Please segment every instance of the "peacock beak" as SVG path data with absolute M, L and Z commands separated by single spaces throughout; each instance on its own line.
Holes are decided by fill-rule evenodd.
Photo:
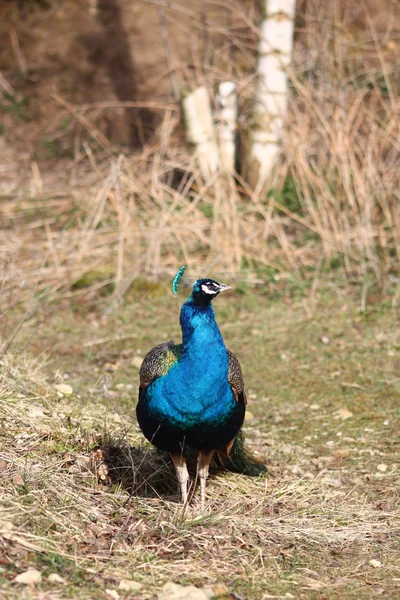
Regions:
M 232 287 L 228 285 L 222 283 L 218 283 L 219 287 L 218 291 L 219 293 L 226 290 L 232 289 Z

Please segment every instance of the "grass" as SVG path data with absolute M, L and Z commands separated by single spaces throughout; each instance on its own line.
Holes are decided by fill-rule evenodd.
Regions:
M 125 305 L 109 310 L 109 299 L 96 306 L 85 303 L 85 296 L 77 296 L 58 305 L 46 305 L 17 333 L 8 355 L 2 358 L 0 470 L 2 481 L 2 541 L 0 573 L 3 598 L 21 598 L 21 584 L 12 583 L 14 576 L 32 566 L 42 573 L 42 582 L 24 593 L 30 599 L 48 591 L 59 597 L 107 598 L 106 588 L 117 590 L 120 579 L 133 579 L 143 587 L 131 597 L 152 598 L 167 581 L 214 587 L 223 599 L 235 592 L 249 598 L 366 598 L 383 593 L 392 598 L 398 593 L 399 579 L 398 435 L 400 384 L 398 310 L 389 303 L 368 301 L 364 312 L 360 312 L 360 290 L 337 284 L 319 286 L 310 298 L 310 287 L 279 284 L 275 290 L 247 291 L 216 300 L 217 316 L 226 341 L 242 360 L 249 399 L 246 432 L 249 446 L 267 459 L 268 477 L 256 479 L 214 470 L 208 489 L 207 513 L 201 515 L 197 491 L 186 515 L 179 504 L 174 476 L 168 461 L 144 443 L 134 417 L 139 357 L 156 342 L 179 335 L 177 317 L 180 300 L 165 292 L 165 287 L 136 290 Z M 64 396 L 55 386 L 66 382 L 74 392 Z M 63 576 L 65 585 L 48 582 L 52 572 Z M 372 567 L 370 560 L 379 560 L 380 567 Z

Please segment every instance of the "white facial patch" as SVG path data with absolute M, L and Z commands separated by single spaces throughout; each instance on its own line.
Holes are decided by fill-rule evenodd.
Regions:
M 213 295 L 217 294 L 216 293 L 215 289 L 210 289 L 206 284 L 202 284 L 201 287 L 202 291 L 207 294 Z

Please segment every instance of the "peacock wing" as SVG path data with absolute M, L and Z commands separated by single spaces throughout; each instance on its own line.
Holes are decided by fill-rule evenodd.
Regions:
M 227 350 L 228 354 L 228 380 L 231 387 L 233 391 L 237 401 L 246 405 L 247 401 L 244 389 L 244 384 L 242 372 L 240 364 L 238 360 L 233 353 L 229 350 Z
M 228 357 L 228 380 L 237 402 L 244 405 L 244 409 L 246 407 L 247 401 L 244 389 L 244 382 L 241 367 L 239 361 L 231 351 L 227 349 Z M 227 461 L 233 447 L 236 439 L 238 436 L 235 437 L 225 447 L 217 448 L 216 450 L 220 464 L 227 466 Z
M 175 345 L 174 341 L 170 340 L 169 342 L 165 342 L 156 346 L 146 354 L 140 369 L 140 379 L 139 396 L 143 389 L 149 385 L 154 379 L 167 374 L 173 365 L 178 360 L 182 353 L 182 344 Z

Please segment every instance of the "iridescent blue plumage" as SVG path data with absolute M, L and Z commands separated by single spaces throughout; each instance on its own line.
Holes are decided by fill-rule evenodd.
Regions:
M 205 480 L 208 473 L 208 466 L 215 449 L 228 455 L 234 440 L 242 425 L 245 411 L 245 399 L 239 362 L 227 350 L 217 324 L 211 302 L 219 293 L 229 287 L 210 279 L 201 279 L 195 282 L 190 297 L 182 306 L 180 318 L 182 333 L 182 345 L 176 346 L 172 342 L 156 347 L 145 358 L 141 372 L 141 384 L 137 409 L 138 422 L 145 436 L 156 446 L 169 452 L 175 464 L 184 501 L 186 497 L 187 472 L 184 456 L 186 448 L 191 448 L 199 452 L 199 474 L 202 487 L 202 501 L 204 505 Z

